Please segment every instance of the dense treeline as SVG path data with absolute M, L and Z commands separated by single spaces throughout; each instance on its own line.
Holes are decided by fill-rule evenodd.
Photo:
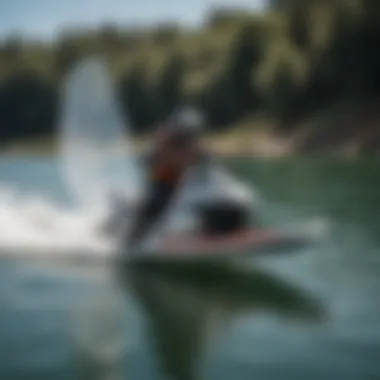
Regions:
M 61 81 L 68 69 L 80 58 L 93 53 L 102 53 L 109 62 L 125 112 L 137 133 L 144 133 L 150 130 L 156 121 L 161 120 L 178 104 L 189 103 L 200 107 L 206 115 L 210 129 L 217 131 L 225 129 L 258 115 L 265 117 L 280 131 L 289 131 L 301 121 L 339 103 L 351 104 L 376 99 L 380 93 L 380 0 L 271 0 L 272 8 L 262 14 L 217 10 L 210 13 L 203 27 L 198 30 L 185 30 L 170 24 L 144 30 L 118 29 L 109 24 L 96 31 L 74 31 L 63 33 L 54 44 L 34 43 L 15 38 L 4 41 L 0 47 L 0 142 L 5 143 L 11 140 L 32 136 L 53 135 L 56 122 Z

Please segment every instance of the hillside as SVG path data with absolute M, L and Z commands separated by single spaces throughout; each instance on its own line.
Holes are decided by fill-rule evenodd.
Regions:
M 244 138 L 250 136 L 253 145 L 260 146 L 259 136 L 265 136 L 262 141 L 280 142 L 288 147 L 283 151 L 318 152 L 328 149 L 351 150 L 361 153 L 378 150 L 380 146 L 380 133 L 379 118 L 376 111 L 380 92 L 380 55 L 376 53 L 380 42 L 380 2 L 361 0 L 311 1 L 287 0 L 275 2 L 277 7 L 260 14 L 222 9 L 210 11 L 201 28 L 189 30 L 173 25 L 160 25 L 145 29 L 116 28 L 112 25 L 105 25 L 98 30 L 62 30 L 55 42 L 50 44 L 10 37 L 0 45 L 0 141 L 4 148 L 19 140 L 26 145 L 36 139 L 54 139 L 59 103 L 59 90 L 65 74 L 79 59 L 87 55 L 100 54 L 107 58 L 125 113 L 137 136 L 145 135 L 178 104 L 188 103 L 196 105 L 204 111 L 210 133 L 219 133 L 235 129 L 241 131 Z

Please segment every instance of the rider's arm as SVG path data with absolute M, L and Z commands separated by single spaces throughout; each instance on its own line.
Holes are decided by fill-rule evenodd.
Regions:
M 127 204 L 126 200 L 116 194 L 110 194 L 111 206 L 111 211 L 106 220 L 100 227 L 100 233 L 110 236 L 115 236 L 121 232 L 122 232 L 126 223 L 126 219 L 132 214 L 131 204 Z M 150 151 L 148 152 L 144 152 L 137 157 L 137 162 L 140 167 L 145 171 L 150 166 L 153 159 L 153 155 Z M 141 205 L 133 204 L 134 211 L 138 216 L 141 206 Z M 145 203 L 145 197 L 147 196 L 143 195 L 141 201 L 143 203 Z

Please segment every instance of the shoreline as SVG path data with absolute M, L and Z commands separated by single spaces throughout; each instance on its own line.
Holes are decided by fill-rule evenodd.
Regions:
M 333 144 L 328 137 L 325 141 L 319 142 L 318 135 L 316 139 L 317 146 L 313 146 L 315 143 L 311 138 L 311 143 L 308 133 L 311 131 L 307 128 L 301 129 L 293 133 L 289 133 L 285 136 L 281 136 L 266 128 L 252 130 L 243 129 L 222 134 L 205 137 L 205 144 L 209 147 L 210 151 L 221 157 L 237 157 L 239 156 L 263 158 L 284 158 L 293 156 L 297 157 L 314 156 L 329 156 L 341 159 L 358 159 L 369 155 L 371 158 L 380 157 L 380 149 L 365 149 L 365 144 L 366 140 L 359 138 L 367 136 L 355 136 L 355 138 L 347 141 L 344 139 L 336 141 Z M 57 155 L 59 150 L 58 141 L 53 138 L 42 138 L 33 140 L 14 142 L 0 150 L 0 157 L 27 157 L 33 156 L 48 157 Z M 133 148 L 133 152 L 138 154 L 146 148 L 149 139 L 132 139 Z
M 205 142 L 212 152 L 222 156 L 233 156 L 240 155 L 264 157 L 281 157 L 293 154 L 292 147 L 289 141 L 278 139 L 263 133 L 253 133 L 248 138 L 245 134 L 241 136 L 225 136 L 206 137 Z M 36 156 L 52 156 L 57 154 L 58 150 L 58 145 L 52 138 L 50 141 L 44 140 L 39 140 L 24 142 L 15 142 L 0 150 L 0 155 L 9 157 Z M 133 152 L 139 154 L 147 145 L 146 141 L 136 140 L 133 144 Z

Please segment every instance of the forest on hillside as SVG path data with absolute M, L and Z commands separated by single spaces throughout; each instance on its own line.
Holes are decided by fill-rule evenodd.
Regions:
M 59 109 L 60 87 L 67 71 L 84 56 L 102 54 L 109 64 L 124 111 L 137 135 L 146 134 L 178 104 L 192 104 L 204 111 L 209 129 L 216 132 L 233 128 L 251 119 L 250 128 L 255 128 L 254 118 L 258 116 L 268 121 L 268 126 L 283 134 L 290 133 L 307 121 L 315 128 L 333 128 L 338 125 L 348 129 L 363 129 L 365 115 L 373 115 L 380 95 L 380 0 L 272 0 L 267 12 L 253 13 L 230 9 L 215 9 L 209 12 L 202 26 L 198 30 L 184 28 L 170 24 L 163 24 L 144 29 L 130 29 L 127 24 L 122 28 L 107 24 L 96 30 L 63 30 L 53 43 L 31 41 L 26 37 L 10 36 L 0 44 L 0 143 L 4 146 L 12 141 L 38 137 L 54 136 Z M 351 126 L 343 121 L 357 108 L 361 118 Z M 380 127 L 371 120 L 371 131 L 380 135 Z

